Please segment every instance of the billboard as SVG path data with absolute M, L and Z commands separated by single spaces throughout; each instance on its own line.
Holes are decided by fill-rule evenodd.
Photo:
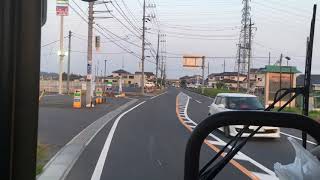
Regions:
M 190 68 L 194 68 L 201 67 L 203 66 L 203 62 L 204 58 L 203 56 L 183 56 L 183 67 Z
M 69 0 L 57 0 L 56 3 L 56 15 L 59 16 L 68 16 L 69 14 Z

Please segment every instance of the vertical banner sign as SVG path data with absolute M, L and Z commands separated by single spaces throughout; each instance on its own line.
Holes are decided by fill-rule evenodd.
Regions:
M 92 79 L 92 74 L 91 76 L 92 72 L 92 62 L 89 62 L 87 65 L 87 79 L 90 80 Z
M 81 89 L 76 89 L 74 93 L 74 98 L 73 107 L 76 108 L 81 108 Z
M 59 16 L 68 16 L 69 14 L 69 0 L 56 0 L 56 15 Z
M 95 39 L 95 43 L 96 51 L 99 51 L 100 49 L 100 42 L 101 44 L 100 40 L 100 36 L 96 36 Z

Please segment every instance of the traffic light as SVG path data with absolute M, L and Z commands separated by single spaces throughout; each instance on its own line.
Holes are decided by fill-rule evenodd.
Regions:
M 100 48 L 100 36 L 96 36 L 95 39 L 95 46 L 98 51 Z

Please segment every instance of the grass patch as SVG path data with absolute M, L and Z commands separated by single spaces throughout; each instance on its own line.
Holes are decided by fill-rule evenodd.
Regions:
M 48 151 L 48 147 L 47 146 L 42 144 L 38 144 L 37 149 L 37 159 L 36 172 L 37 176 L 38 174 L 42 173 L 43 169 L 43 168 L 45 165 L 46 160 Z

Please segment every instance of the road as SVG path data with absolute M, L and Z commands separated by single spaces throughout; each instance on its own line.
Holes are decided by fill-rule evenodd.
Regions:
M 207 117 L 208 109 L 208 105 L 212 103 L 212 99 L 190 92 L 179 89 L 169 88 L 166 92 L 158 96 L 140 100 L 107 124 L 102 129 L 90 142 L 74 164 L 65 178 L 69 180 L 86 180 L 90 179 L 94 180 L 105 179 L 119 180 L 128 179 L 150 179 L 154 180 L 173 179 L 183 179 L 184 155 L 186 144 L 191 132 L 190 130 Z M 247 146 L 235 157 L 217 177 L 217 179 L 276 179 L 273 169 L 273 164 L 276 162 L 287 164 L 294 160 L 294 152 L 286 138 L 286 135 L 282 135 L 280 139 L 255 139 L 249 142 Z M 201 153 L 200 166 L 209 160 L 215 153 L 216 148 L 220 148 L 228 139 L 219 132 L 213 132 L 207 140 L 207 144 L 202 147 Z M 297 132 L 284 130 L 283 131 L 296 136 Z

